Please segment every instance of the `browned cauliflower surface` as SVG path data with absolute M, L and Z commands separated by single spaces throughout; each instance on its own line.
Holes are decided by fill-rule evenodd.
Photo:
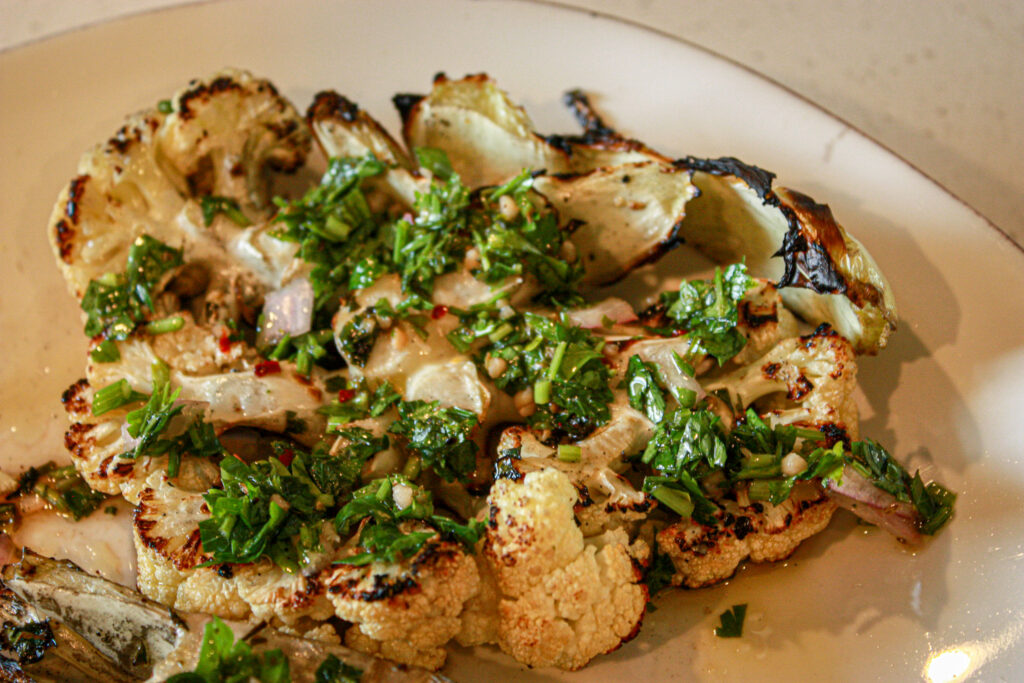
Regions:
M 647 608 L 654 564 L 678 587 L 697 588 L 728 579 L 743 561 L 778 562 L 827 525 L 839 503 L 854 510 L 867 487 L 886 491 L 872 497 L 876 521 L 897 508 L 908 539 L 933 532 L 950 516 L 952 500 L 941 486 L 924 489 L 877 443 L 859 440 L 855 354 L 878 352 L 896 325 L 894 301 L 868 252 L 808 197 L 771 186 L 771 174 L 731 158 L 673 160 L 609 128 L 580 91 L 566 100 L 585 130 L 578 136 L 540 136 L 525 112 L 484 75 L 436 79 L 429 96 L 397 96 L 405 148 L 357 104 L 334 91 L 317 94 L 305 117 L 265 79 L 227 69 L 191 83 L 167 101 L 132 117 L 110 140 L 88 152 L 55 207 L 48 229 L 58 266 L 81 306 L 90 348 L 84 374 L 62 397 L 71 425 L 64 440 L 75 468 L 90 488 L 129 501 L 141 593 L 176 610 L 265 623 L 277 631 L 436 671 L 445 665 L 448 644 L 495 646 L 522 665 L 575 670 L 637 637 Z M 685 242 L 731 261 L 655 292 L 648 272 L 631 273 Z M 644 296 L 608 297 L 599 287 L 631 276 Z

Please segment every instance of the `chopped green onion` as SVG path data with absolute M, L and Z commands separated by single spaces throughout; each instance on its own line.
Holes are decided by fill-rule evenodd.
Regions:
M 523 353 L 528 353 L 537 349 L 543 342 L 543 337 L 537 335 L 533 340 L 523 347 Z
M 107 272 L 102 275 L 98 280 L 99 283 L 105 286 L 111 287 L 119 285 L 120 280 L 118 274 L 113 272 Z
M 756 480 L 750 484 L 748 492 L 749 499 L 752 501 L 759 501 L 770 500 L 772 497 L 772 482 L 768 480 Z
M 158 112 L 165 114 L 169 114 L 173 112 L 173 105 L 170 99 L 166 99 L 164 100 L 160 100 L 157 105 Z
M 151 373 L 153 385 L 155 387 L 160 387 L 170 382 L 170 370 L 168 365 L 158 358 L 151 365 Z
M 682 517 L 687 518 L 691 516 L 694 508 L 694 505 L 689 494 L 667 486 L 657 485 L 651 491 L 651 495 L 660 502 L 671 509 Z
M 145 330 L 147 334 L 156 335 L 178 331 L 184 327 L 185 321 L 183 317 L 178 315 L 147 323 Z
M 543 405 L 548 403 L 550 399 L 551 381 L 549 380 L 539 380 L 534 385 L 534 402 L 538 405 Z
M 487 336 L 491 341 L 496 343 L 513 331 L 513 326 L 506 322 L 501 325 Z
M 291 344 L 291 337 L 289 334 L 285 333 L 278 342 L 270 353 L 266 354 L 266 357 L 271 360 L 282 360 L 289 352 Z
M 557 449 L 557 458 L 563 462 L 579 462 L 581 459 L 581 447 L 573 445 L 559 445 Z
M 90 351 L 90 356 L 93 361 L 100 363 L 107 363 L 119 361 L 121 357 L 117 345 L 113 340 L 105 339 L 98 344 L 94 349 Z
M 568 344 L 565 340 L 558 343 L 555 350 L 552 361 L 547 373 L 547 378 L 550 380 L 554 380 L 557 376 L 565 354 Z
M 134 391 L 125 378 L 101 389 L 94 395 L 92 406 L 92 415 L 98 416 L 127 404 L 148 399 L 147 395 Z
M 422 459 L 418 456 L 413 455 L 407 460 L 402 472 L 403 476 L 407 478 L 408 480 L 413 481 L 418 477 L 422 470 Z

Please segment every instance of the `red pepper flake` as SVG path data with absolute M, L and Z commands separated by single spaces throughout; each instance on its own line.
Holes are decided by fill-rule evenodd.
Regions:
M 228 328 L 224 328 L 221 335 L 219 339 L 219 348 L 221 352 L 226 354 L 230 352 L 231 348 L 231 341 Z
M 271 360 L 263 361 L 256 364 L 254 368 L 254 373 L 256 377 L 262 377 L 271 374 L 275 374 L 281 371 L 280 365 L 277 361 Z
M 277 456 L 279 460 L 284 466 L 289 466 L 292 462 L 294 458 L 294 453 L 291 449 L 287 449 L 283 451 Z
M 348 389 L 342 389 L 338 391 L 338 399 L 340 403 L 345 403 L 355 397 L 356 393 L 354 390 Z
M 449 310 L 447 306 L 439 304 L 434 306 L 430 314 L 432 319 L 437 320 L 443 317 L 447 314 Z

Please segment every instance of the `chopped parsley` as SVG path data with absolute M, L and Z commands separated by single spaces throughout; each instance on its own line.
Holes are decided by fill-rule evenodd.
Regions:
M 413 295 L 404 300 L 397 306 L 392 306 L 389 300 L 383 298 L 355 314 L 343 327 L 338 335 L 337 344 L 340 351 L 349 362 L 361 367 L 365 365 L 377 339 L 384 330 L 385 322 L 389 328 L 392 321 L 401 320 L 410 323 L 421 336 L 425 335 L 423 328 L 427 320 L 425 313 L 433 308 L 432 304 L 418 295 Z
M 370 155 L 362 158 L 335 158 L 330 160 L 328 167 L 318 186 L 310 190 L 301 198 L 291 202 L 275 198 L 279 211 L 274 221 L 281 227 L 272 233 L 276 238 L 299 244 L 298 257 L 313 265 L 310 278 L 314 293 L 314 328 L 330 327 L 330 318 L 337 309 L 337 298 L 347 287 L 353 272 L 357 267 L 366 270 L 369 262 L 376 261 L 384 243 L 377 217 L 372 214 L 362 187 L 362 182 L 385 172 L 387 166 Z
M 645 477 L 643 489 L 682 517 L 692 516 L 702 523 L 714 523 L 710 515 L 718 508 L 701 483 L 713 474 L 722 472 L 726 487 L 746 483 L 751 501 L 767 501 L 775 505 L 786 501 L 798 481 L 841 482 L 845 466 L 851 467 L 879 488 L 893 495 L 897 500 L 913 504 L 918 514 L 918 529 L 925 534 L 933 534 L 950 519 L 956 495 L 935 482 L 925 485 L 918 472 L 911 476 L 884 448 L 870 440 L 848 443 L 840 438 L 830 446 L 821 445 L 827 438 L 821 431 L 790 425 L 770 426 L 750 409 L 727 435 L 716 416 L 705 408 L 681 409 L 672 412 L 659 426 L 640 459 L 656 472 Z M 795 475 L 783 476 L 781 461 L 793 452 L 805 460 L 806 467 Z
M 263 683 L 291 683 L 290 663 L 286 655 L 279 649 L 267 650 L 261 653 L 254 652 L 251 646 L 243 640 L 236 640 L 232 631 L 219 617 L 213 617 L 204 628 L 203 639 L 197 664 L 193 671 L 176 674 L 168 679 L 166 683 L 240 683 L 253 680 Z M 342 661 L 334 654 L 328 654 L 315 671 L 313 680 L 317 683 L 360 683 L 364 671 Z
M 91 338 L 101 334 L 108 339 L 123 340 L 137 327 L 147 320 L 147 310 L 153 311 L 152 290 L 164 273 L 182 264 L 182 251 L 171 247 L 147 235 L 140 235 L 130 248 L 124 273 L 108 273 L 97 279 L 91 280 L 80 305 L 86 314 L 85 334 Z
M 655 425 L 660 424 L 665 416 L 666 410 L 666 402 L 664 393 L 659 385 L 658 378 L 659 373 L 656 365 L 652 363 L 643 361 L 639 356 L 635 355 L 630 357 L 627 368 L 626 383 L 630 406 L 637 410 L 642 410 Z
M 375 438 L 368 430 L 351 428 L 342 434 L 351 442 L 336 455 L 329 454 L 325 442 L 308 454 L 283 443 L 274 444 L 279 456 L 249 464 L 235 457 L 226 457 L 220 462 L 222 488 L 211 489 L 204 495 L 211 517 L 198 523 L 203 550 L 212 556 L 211 563 L 250 563 L 267 556 L 287 571 L 295 571 L 309 562 L 314 553 L 324 552 L 319 537 L 322 525 L 332 518 L 358 483 L 363 464 L 375 453 L 388 447 L 387 437 Z
M 171 390 L 167 366 L 158 360 L 153 366 L 153 393 L 144 406 L 126 414 L 126 428 L 129 435 L 137 440 L 135 447 L 119 455 L 123 458 L 156 457 L 166 455 L 168 459 L 167 470 L 169 477 L 177 476 L 183 453 L 187 452 L 200 457 L 214 457 L 224 454 L 224 449 L 217 437 L 214 428 L 199 415 L 190 416 L 185 426 L 176 436 L 170 437 L 165 435 L 173 419 L 183 413 L 184 405 L 177 401 L 181 389 Z
M 579 441 L 610 420 L 609 404 L 615 399 L 610 388 L 611 372 L 601 351 L 604 343 L 601 338 L 561 317 L 556 320 L 528 312 L 504 318 L 493 307 L 464 314 L 462 326 L 447 336 L 459 350 L 468 351 L 480 344 L 473 360 L 486 371 L 488 356 L 505 361 L 506 366 L 501 374 L 493 378 L 498 388 L 513 394 L 529 389 L 533 391 L 536 409 L 526 420 L 532 428 L 548 432 L 547 441 Z
M 358 542 L 364 552 L 341 559 L 337 563 L 361 566 L 377 561 L 395 563 L 412 557 L 433 537 L 440 535 L 441 539 L 460 543 L 469 550 L 473 550 L 484 528 L 483 522 L 472 520 L 464 525 L 433 513 L 433 506 L 430 494 L 401 475 L 389 475 L 375 481 L 355 492 L 351 501 L 342 508 L 334 521 L 340 535 L 348 535 L 354 525 L 362 523 Z M 405 498 L 401 507 L 396 501 L 396 497 Z
M 371 394 L 364 379 L 350 380 L 341 377 L 335 377 L 328 381 L 327 389 L 338 396 L 329 403 L 318 408 L 318 412 L 328 416 L 327 433 L 335 433 L 339 429 L 344 428 L 348 423 L 368 417 L 378 417 L 401 400 L 401 394 L 387 381 L 381 382 Z
M 671 413 L 657 428 L 641 457 L 642 462 L 650 466 L 658 475 L 644 477 L 643 490 L 683 517 L 692 516 L 703 523 L 710 523 L 710 516 L 717 508 L 702 489 L 700 481 L 726 465 L 728 455 L 725 443 L 726 436 L 719 418 L 708 410 L 680 408 Z
M 90 515 L 107 500 L 107 496 L 91 489 L 73 465 L 58 466 L 52 461 L 38 468 L 32 466 L 20 476 L 16 489 L 6 496 L 5 501 L 12 501 L 21 496 L 30 493 L 35 494 L 61 515 L 69 517 L 77 521 Z M 13 524 L 16 520 L 16 510 L 7 510 L 7 514 L 14 519 L 4 520 Z
M 100 363 L 106 363 L 115 362 L 121 359 L 120 353 L 116 344 L 113 340 L 108 339 L 104 339 L 93 348 L 90 352 L 90 358 L 94 361 Z
M 313 366 L 329 355 L 334 346 L 332 342 L 334 336 L 329 328 L 316 331 L 312 331 L 293 337 L 286 334 L 269 350 L 264 354 L 268 359 L 277 361 L 286 360 L 291 360 L 295 363 L 297 371 L 301 374 L 309 377 Z
M 389 432 L 402 438 L 406 448 L 446 481 L 465 481 L 476 467 L 477 444 L 470 437 L 478 423 L 476 414 L 470 411 L 454 407 L 441 408 L 438 402 L 412 401 L 398 403 L 399 419 L 390 425 Z
M 363 670 L 342 661 L 333 654 L 328 654 L 324 660 L 318 667 L 314 676 L 314 683 L 358 683 L 362 680 Z
M 715 635 L 720 638 L 736 638 L 741 637 L 747 609 L 747 604 L 736 604 L 720 615 L 720 626 L 714 629 Z
M 177 674 L 168 679 L 166 683 L 219 683 L 225 681 L 246 681 L 255 680 L 261 683 L 291 683 L 290 666 L 287 658 L 279 648 L 255 654 L 250 645 L 242 640 L 236 641 L 232 630 L 216 616 L 205 625 L 202 644 L 194 671 Z
M 559 227 L 555 212 L 538 203 L 531 191 L 534 176 L 525 171 L 503 185 L 482 191 L 481 200 L 485 213 L 485 227 L 473 229 L 473 241 L 479 252 L 481 264 L 476 274 L 486 282 L 496 284 L 509 277 L 530 274 L 541 284 L 542 292 L 537 298 L 540 302 L 562 307 L 579 305 L 583 300 L 579 292 L 579 283 L 583 273 L 582 265 L 578 262 L 571 264 L 561 257 L 565 234 Z M 515 207 L 514 216 L 500 209 L 504 197 L 506 205 Z
M 676 571 L 670 556 L 660 551 L 659 545 L 654 542 L 652 558 L 648 567 L 644 573 L 644 581 L 648 588 L 648 593 L 651 598 L 672 585 L 672 578 Z
M 687 335 L 693 343 L 691 353 L 706 353 L 715 357 L 720 365 L 740 352 L 746 343 L 746 338 L 738 331 L 738 303 L 753 283 L 743 263 L 729 265 L 724 271 L 717 267 L 711 280 L 684 281 L 677 292 L 666 292 L 661 294 L 661 303 L 667 307 L 667 314 Z

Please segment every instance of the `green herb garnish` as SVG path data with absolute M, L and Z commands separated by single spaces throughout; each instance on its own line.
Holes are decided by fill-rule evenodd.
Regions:
M 706 353 L 715 357 L 721 364 L 736 355 L 746 345 L 746 338 L 737 330 L 738 316 L 737 304 L 753 283 L 743 263 L 729 265 L 724 271 L 717 267 L 713 279 L 705 281 L 684 281 L 677 292 L 666 292 L 661 295 L 661 302 L 667 306 L 667 314 L 683 329 L 694 344 L 690 353 Z
M 87 316 L 85 335 L 92 337 L 102 334 L 109 339 L 124 340 L 136 327 L 147 320 L 146 310 L 153 311 L 152 290 L 166 271 L 181 265 L 182 251 L 174 249 L 147 235 L 140 235 L 129 249 L 125 273 L 108 273 L 99 279 L 91 280 L 80 305 Z
M 630 359 L 627 367 L 626 382 L 630 406 L 637 410 L 643 411 L 652 422 L 657 425 L 664 419 L 666 410 L 666 400 L 658 381 L 659 374 L 656 364 L 645 362 L 638 356 L 634 355 Z
M 205 625 L 202 644 L 195 669 L 191 672 L 176 674 L 168 679 L 166 683 L 241 683 L 252 680 L 262 683 L 291 683 L 290 666 L 287 658 L 279 648 L 260 653 L 254 653 L 250 645 L 242 640 L 236 641 L 232 630 L 216 616 Z
M 153 393 L 144 406 L 126 414 L 126 428 L 130 436 L 138 440 L 132 449 L 121 454 L 122 458 L 154 457 L 168 455 L 167 476 L 177 476 L 182 455 L 187 452 L 200 457 L 215 457 L 225 453 L 212 425 L 198 416 L 192 417 L 182 431 L 172 437 L 164 436 L 172 420 L 184 411 L 183 404 L 176 404 L 181 389 L 171 390 L 168 368 L 159 360 L 153 367 Z
M 334 523 L 340 535 L 347 535 L 354 525 L 366 520 L 361 527 L 359 543 L 364 552 L 342 559 L 338 563 L 362 566 L 376 561 L 394 563 L 413 557 L 430 539 L 439 535 L 442 539 L 461 543 L 471 551 L 479 539 L 484 527 L 483 523 L 472 519 L 464 525 L 433 513 L 433 506 L 429 492 L 411 482 L 402 475 L 388 475 L 355 492 L 351 501 L 338 513 Z M 400 499 L 404 502 L 400 506 L 395 499 Z
M 714 632 L 717 637 L 724 638 L 737 638 L 742 636 L 743 626 L 747 608 L 747 604 L 737 604 L 720 615 L 720 626 L 715 628 Z
M 585 329 L 573 325 L 564 318 L 554 320 L 538 314 L 524 313 L 503 318 L 493 305 L 462 315 L 463 325 L 447 336 L 450 342 L 465 352 L 477 347 L 474 357 L 477 366 L 486 371 L 488 355 L 505 361 L 507 367 L 494 381 L 499 388 L 512 395 L 527 389 L 532 390 L 537 410 L 526 420 L 533 429 L 550 431 L 549 441 L 578 441 L 611 419 L 608 405 L 615 399 L 609 386 L 611 371 L 604 363 L 603 340 Z M 495 331 L 503 331 L 496 338 Z
M 205 226 L 210 227 L 218 214 L 224 214 L 227 218 L 240 227 L 248 227 L 251 222 L 241 209 L 237 200 L 229 197 L 210 195 L 199 198 Z
M 466 480 L 475 468 L 478 447 L 471 439 L 472 432 L 477 425 L 477 417 L 473 412 L 455 407 L 441 408 L 438 402 L 413 401 L 407 402 L 398 403 L 399 417 L 389 428 L 389 432 L 402 437 L 407 448 L 422 459 L 423 463 L 447 481 Z
M 279 456 L 249 464 L 229 455 L 220 463 L 222 488 L 211 489 L 203 497 L 210 509 L 210 518 L 199 522 L 200 537 L 204 551 L 212 556 L 211 564 L 224 562 L 249 563 L 266 556 L 288 571 L 296 571 L 316 553 L 321 552 L 320 535 L 321 526 L 331 519 L 358 482 L 362 466 L 369 457 L 387 447 L 387 438 L 374 438 L 368 430 L 352 429 L 343 434 L 352 443 L 335 455 L 328 454 L 326 442 L 308 454 L 283 443 L 275 444 Z
M 117 362 L 121 357 L 115 341 L 108 339 L 103 339 L 95 348 L 90 351 L 90 358 L 94 361 L 100 363 L 106 363 Z

